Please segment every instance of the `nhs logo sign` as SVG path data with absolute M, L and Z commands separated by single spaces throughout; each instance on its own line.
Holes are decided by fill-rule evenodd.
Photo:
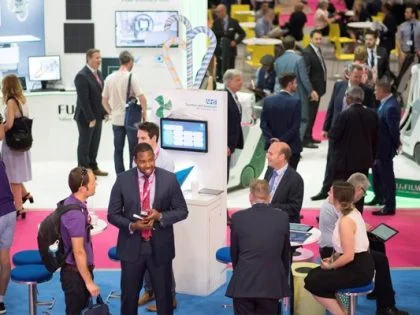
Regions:
M 217 100 L 215 99 L 206 98 L 205 103 L 206 101 L 206 105 L 217 105 Z

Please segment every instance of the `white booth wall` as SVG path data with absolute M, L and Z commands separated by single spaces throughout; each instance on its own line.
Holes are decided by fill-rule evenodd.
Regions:
M 140 77 L 140 81 L 145 91 L 160 88 L 170 89 L 175 87 L 165 64 L 156 62 L 155 57 L 162 54 L 162 48 L 115 48 L 115 11 L 122 10 L 175 10 L 189 19 L 193 27 L 207 25 L 207 0 L 92 0 L 92 20 L 66 20 L 65 0 L 45 0 L 45 50 L 47 55 L 61 55 L 61 64 L 62 84 L 65 89 L 74 89 L 73 81 L 76 74 L 85 64 L 85 54 L 81 53 L 64 54 L 64 23 L 94 23 L 95 47 L 101 50 L 102 57 L 117 57 L 122 50 L 129 50 L 139 61 L 135 66 L 133 71 Z M 180 48 L 171 48 L 170 55 L 180 77 L 186 87 L 186 63 L 185 52 Z M 194 74 L 199 67 L 206 49 L 207 38 L 200 34 L 193 40 L 193 52 Z M 179 23 L 179 37 L 185 39 L 185 29 L 182 23 Z

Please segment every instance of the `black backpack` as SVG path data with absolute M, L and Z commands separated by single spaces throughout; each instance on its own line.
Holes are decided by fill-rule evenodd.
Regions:
M 62 215 L 69 211 L 81 209 L 80 205 L 74 204 L 64 205 L 64 201 L 60 201 L 57 205 L 57 208 L 42 221 L 39 228 L 37 237 L 38 247 L 42 261 L 48 271 L 54 272 L 64 264 L 66 258 L 71 251 L 71 246 L 67 252 L 64 252 L 64 247 L 61 236 L 60 229 L 61 222 L 60 221 Z

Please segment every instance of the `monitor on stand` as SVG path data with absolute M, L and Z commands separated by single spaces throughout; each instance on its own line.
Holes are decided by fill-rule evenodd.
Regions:
M 61 79 L 60 56 L 32 56 L 28 58 L 29 72 L 29 81 L 41 81 L 41 89 L 31 90 L 34 91 L 52 91 L 57 89 L 46 88 L 49 81 L 56 81 Z

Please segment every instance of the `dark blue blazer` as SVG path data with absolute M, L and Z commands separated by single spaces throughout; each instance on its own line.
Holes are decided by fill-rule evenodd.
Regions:
M 399 126 L 401 114 L 401 108 L 395 96 L 392 96 L 382 105 L 378 108 L 379 124 L 379 136 L 378 143 L 377 158 L 381 160 L 388 159 L 392 159 L 396 155 L 398 148 L 401 144 L 400 139 L 400 130 Z
M 290 295 L 290 291 L 288 281 L 290 258 L 290 248 L 289 221 L 286 213 L 266 204 L 255 204 L 250 208 L 236 213 L 232 216 L 231 231 L 231 245 L 230 250 L 233 267 L 233 273 L 227 289 L 226 295 L 230 297 L 247 298 L 262 298 L 279 299 Z
M 230 92 L 227 90 L 228 100 L 228 146 L 232 154 L 236 148 L 243 149 L 244 142 L 242 128 L 241 126 L 242 114 L 239 110 L 238 106 L 234 98 Z
M 343 106 L 343 102 L 345 93 L 348 87 L 348 83 L 347 79 L 342 81 L 339 81 L 335 83 L 328 107 L 326 116 L 323 127 L 323 131 L 329 132 L 338 115 L 341 113 Z M 360 86 L 364 91 L 365 95 L 363 105 L 369 108 L 375 108 L 375 99 L 374 94 L 372 89 L 365 85 L 361 84 Z
M 77 98 L 74 119 L 82 125 L 88 125 L 91 120 L 103 120 L 105 112 L 102 103 L 102 92 L 104 84 L 100 70 L 98 71 L 98 75 L 103 85 L 99 85 L 99 84 L 91 70 L 85 65 L 77 74 L 74 81 L 77 94 Z
M 299 154 L 302 150 L 302 146 L 299 134 L 299 130 L 301 121 L 301 102 L 299 98 L 282 91 L 275 95 L 264 98 L 260 124 L 265 140 L 265 150 L 269 147 L 271 138 L 277 138 L 281 141 L 286 142 L 290 147 L 293 154 Z
M 155 169 L 155 192 L 153 208 L 162 213 L 163 216 L 161 222 L 155 222 L 151 242 L 153 253 L 156 263 L 161 264 L 171 261 L 175 256 L 173 224 L 184 219 L 188 216 L 187 206 L 181 190 L 176 178 L 175 174 L 157 167 Z M 112 189 L 108 209 L 108 221 L 119 229 L 117 245 L 117 254 L 122 261 L 128 261 L 132 262 L 137 260 L 140 254 L 141 238 L 139 231 L 135 231 L 132 235 L 129 230 L 129 224 L 135 221 L 133 214 L 140 214 L 141 207 L 138 180 L 138 174 L 137 167 L 119 174 Z

